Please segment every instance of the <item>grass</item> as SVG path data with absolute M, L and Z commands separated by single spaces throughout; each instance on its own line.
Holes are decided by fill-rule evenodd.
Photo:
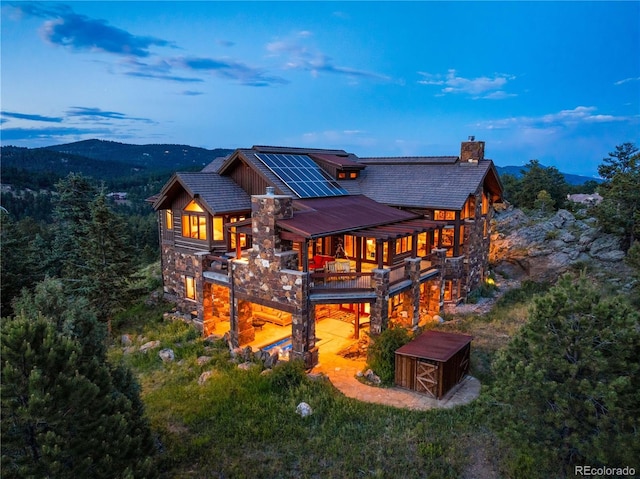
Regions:
M 163 320 L 160 305 L 133 308 L 119 317 L 117 323 L 119 332 L 132 334 L 136 343 L 158 339 L 161 348 L 171 347 L 177 356 L 174 362 L 162 363 L 156 350 L 124 354 L 124 347 L 114 345 L 109 352 L 112 361 L 123 361 L 133 369 L 142 385 L 142 396 L 151 425 L 161 447 L 159 459 L 163 478 L 373 478 L 404 477 L 456 478 L 462 476 L 479 461 L 477 447 L 471 452 L 469 444 L 483 444 L 491 457 L 498 456 L 489 437 L 487 409 L 483 399 L 449 410 L 412 411 L 361 402 L 343 396 L 327 380 L 307 378 L 301 367 L 292 362 L 279 366 L 270 374 L 262 375 L 259 369 L 241 370 L 232 361 L 224 344 L 206 342 L 187 324 Z M 458 317 L 439 328 L 472 334 L 475 338 L 472 350 L 472 373 L 483 382 L 490 382 L 492 377 L 490 366 L 494 354 L 525 321 L 527 303 L 536 291 L 536 287 L 524 285 L 525 291 L 504 296 L 489 315 Z M 294 412 L 302 400 L 311 406 L 314 414 L 304 419 Z M 204 371 L 212 371 L 212 378 L 200 385 L 198 380 Z M 200 366 L 196 359 L 205 355 L 211 360 Z

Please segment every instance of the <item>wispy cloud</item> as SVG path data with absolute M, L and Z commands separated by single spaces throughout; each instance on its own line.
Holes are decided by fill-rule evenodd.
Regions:
M 35 140 L 39 139 L 46 140 L 49 144 L 53 141 L 63 138 L 67 140 L 70 138 L 77 138 L 83 136 L 89 136 L 110 135 L 112 131 L 105 128 L 86 128 L 64 127 L 58 127 L 54 128 L 3 128 L 2 133 L 3 144 L 8 141 L 29 140 Z
M 26 120 L 33 121 L 48 122 L 59 123 L 63 121 L 63 117 L 56 117 L 44 116 L 36 114 L 30 114 L 14 112 L 2 111 L 0 114 L 4 117 L 9 118 Z
M 67 112 L 67 116 L 71 118 L 78 117 L 89 120 L 101 120 L 105 119 L 112 120 L 117 120 L 140 121 L 148 123 L 153 123 L 151 119 L 132 117 L 123 113 L 112 111 L 107 111 L 92 107 L 79 107 L 72 107 Z
M 474 78 L 465 78 L 458 75 L 455 69 L 451 69 L 445 74 L 435 74 L 424 72 L 417 72 L 422 76 L 422 80 L 418 80 L 418 84 L 432 86 L 441 86 L 440 95 L 453 94 L 463 94 L 468 95 L 475 99 L 503 99 L 515 96 L 515 94 L 508 93 L 503 89 L 509 81 L 514 80 L 516 77 L 512 75 L 502 74 L 496 74 L 492 77 L 485 76 Z
M 273 56 L 281 56 L 285 57 L 284 69 L 309 71 L 313 76 L 317 76 L 322 73 L 326 73 L 344 75 L 354 78 L 359 78 L 386 81 L 392 80 L 389 76 L 365 70 L 335 64 L 332 58 L 316 49 L 306 46 L 303 42 L 304 39 L 312 36 L 311 32 L 306 31 L 302 31 L 297 34 L 295 40 L 280 40 L 269 43 L 266 47 L 267 51 Z
M 181 57 L 168 60 L 168 63 L 189 70 L 199 72 L 209 72 L 218 77 L 238 81 L 241 85 L 258 86 L 264 86 L 289 83 L 287 80 L 281 77 L 270 75 L 265 71 L 261 69 L 252 67 L 240 62 L 234 60 L 202 57 Z
M 640 81 L 640 77 L 631 77 L 618 81 L 614 82 L 614 85 L 618 86 L 623 84 L 631 82 Z
M 554 128 L 587 124 L 604 123 L 626 121 L 630 119 L 627 117 L 602 114 L 596 114 L 597 108 L 592 106 L 578 106 L 576 108 L 534 117 L 523 116 L 506 118 L 478 123 L 477 126 L 481 128 L 492 129 L 527 128 L 533 128 L 537 129 L 548 128 Z
M 180 69 L 190 72 L 208 72 L 219 78 L 234 81 L 246 86 L 268 86 L 288 83 L 287 79 L 274 75 L 270 75 L 266 70 L 248 65 L 238 60 L 187 56 L 178 58 L 159 56 L 152 51 L 153 47 L 179 48 L 174 42 L 150 36 L 139 36 L 109 24 L 104 20 L 91 18 L 75 13 L 70 6 L 15 2 L 12 6 L 21 14 L 46 19 L 41 30 L 44 40 L 51 44 L 67 48 L 71 51 L 86 51 L 110 53 L 121 58 L 120 67 L 113 70 L 131 77 L 186 83 L 204 82 L 203 78 L 181 75 Z M 234 42 L 222 40 L 217 43 L 225 47 L 232 47 Z
M 174 47 L 173 42 L 153 37 L 135 35 L 119 28 L 109 25 L 105 20 L 95 19 L 75 13 L 70 7 L 63 5 L 53 5 L 16 2 L 11 5 L 23 14 L 48 19 L 43 26 L 41 32 L 46 42 L 79 51 L 86 50 L 104 52 L 119 55 L 139 57 L 148 57 L 152 46 L 167 47 Z

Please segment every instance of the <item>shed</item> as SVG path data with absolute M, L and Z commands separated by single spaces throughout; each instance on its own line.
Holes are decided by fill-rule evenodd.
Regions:
M 400 387 L 417 391 L 431 396 L 438 399 L 442 398 L 447 392 L 462 380 L 469 370 L 470 362 L 470 347 L 473 337 L 461 334 L 429 330 L 395 351 L 395 384 Z

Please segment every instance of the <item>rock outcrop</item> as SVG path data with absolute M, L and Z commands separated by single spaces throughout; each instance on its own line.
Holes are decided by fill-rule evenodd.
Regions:
M 495 215 L 491 240 L 490 261 L 496 271 L 506 276 L 537 281 L 553 281 L 561 274 L 575 268 L 589 268 L 596 273 L 614 272 L 623 274 L 629 269 L 623 261 L 625 254 L 621 249 L 620 240 L 614 235 L 603 233 L 597 226 L 594 218 L 578 219 L 568 210 L 560 210 L 549 218 L 533 218 L 526 215 L 520 210 L 511 207 Z

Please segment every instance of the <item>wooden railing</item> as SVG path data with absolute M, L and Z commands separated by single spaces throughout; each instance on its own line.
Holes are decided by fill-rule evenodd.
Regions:
M 398 283 L 405 279 L 405 264 L 400 264 L 391 267 L 390 275 L 389 280 L 390 285 Z
M 318 292 L 322 290 L 327 290 L 331 291 L 340 290 L 372 290 L 371 279 L 373 274 L 369 272 L 341 272 L 339 273 L 311 273 L 312 286 L 314 292 Z

